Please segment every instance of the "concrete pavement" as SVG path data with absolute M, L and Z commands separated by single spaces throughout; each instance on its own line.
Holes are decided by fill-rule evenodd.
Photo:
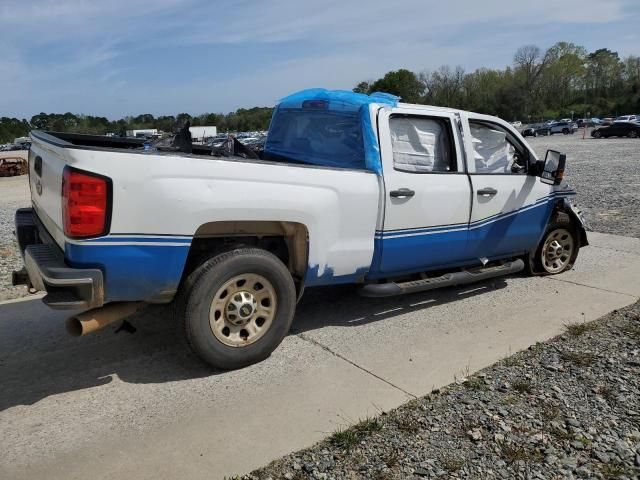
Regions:
M 182 348 L 165 308 L 153 307 L 132 320 L 138 332 L 114 334 L 113 328 L 83 339 L 67 337 L 62 326 L 67 314 L 48 311 L 37 299 L 0 305 L 0 432 L 1 444 L 0 477 L 4 479 L 63 478 L 172 478 L 209 479 L 247 472 L 291 451 L 311 445 L 339 427 L 393 407 L 490 364 L 511 353 L 560 333 L 566 323 L 592 320 L 612 310 L 632 303 L 640 297 L 640 239 L 591 233 L 591 246 L 582 250 L 575 269 L 560 276 L 541 278 L 511 277 L 469 286 L 388 299 L 366 299 L 355 296 L 351 288 L 310 290 L 299 307 L 292 333 L 266 362 L 235 372 L 211 373 Z

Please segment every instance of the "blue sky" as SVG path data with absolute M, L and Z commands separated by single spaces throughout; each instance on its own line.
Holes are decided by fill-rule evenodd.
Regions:
M 640 0 L 448 0 L 277 0 L 266 2 L 243 0 L 0 0 L 0 116 L 29 117 L 38 112 L 73 112 L 118 118 L 125 115 L 144 113 L 161 114 L 227 112 L 240 107 L 271 106 L 281 97 L 301 88 L 316 87 L 350 89 L 360 80 L 375 79 L 390 70 L 404 67 L 417 71 L 437 68 L 440 64 L 460 65 L 469 71 L 479 67 L 505 67 L 518 47 L 532 42 L 544 49 L 561 40 L 577 43 L 591 50 L 605 46 L 623 55 L 640 54 Z

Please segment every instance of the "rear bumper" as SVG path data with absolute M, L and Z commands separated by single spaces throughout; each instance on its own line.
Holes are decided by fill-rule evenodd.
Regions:
M 37 291 L 46 291 L 47 295 L 43 299 L 44 303 L 54 309 L 85 309 L 101 307 L 104 303 L 104 284 L 102 271 L 98 269 L 82 269 L 70 268 L 65 262 L 63 252 L 51 238 L 39 221 L 33 209 L 29 208 L 16 210 L 15 222 L 17 239 L 24 261 L 25 268 L 19 272 L 14 272 L 13 278 L 14 284 L 27 284 Z

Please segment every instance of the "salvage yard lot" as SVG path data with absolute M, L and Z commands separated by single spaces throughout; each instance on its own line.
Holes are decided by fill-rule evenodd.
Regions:
M 587 220 L 594 231 L 625 236 L 640 237 L 640 161 L 640 139 L 617 138 L 601 139 L 591 139 L 588 131 L 586 139 L 582 140 L 582 131 L 570 135 L 561 135 L 545 136 L 527 139 L 539 156 L 543 157 L 547 149 L 554 149 L 567 154 L 567 170 L 566 175 L 569 182 L 578 192 L 576 201 L 585 212 Z
M 268 361 L 239 371 L 213 374 L 189 356 L 179 344 L 166 311 L 156 306 L 134 322 L 139 333 L 114 335 L 112 328 L 84 339 L 69 339 L 62 330 L 66 312 L 49 312 L 36 301 L 0 305 L 0 436 L 3 440 L 0 478 L 216 478 L 255 469 L 274 457 L 312 443 L 357 420 L 387 410 L 469 372 L 560 331 L 565 323 L 594 319 L 621 305 L 631 303 L 638 294 L 634 277 L 619 276 L 615 287 L 601 273 L 622 272 L 627 264 L 638 264 L 640 241 L 614 238 L 593 235 L 594 247 L 581 252 L 575 271 L 565 274 L 568 281 L 520 277 L 496 280 L 475 286 L 391 299 L 358 299 L 349 288 L 309 291 L 303 300 L 292 333 Z M 609 374 L 627 382 L 634 372 L 620 373 L 613 368 L 632 368 L 633 342 L 614 335 L 622 328 L 631 340 L 636 331 L 637 308 L 611 319 L 614 327 L 607 330 L 607 345 L 592 342 L 588 351 L 620 346 L 611 357 L 583 355 L 579 337 L 547 350 L 543 360 L 520 355 L 517 360 L 524 367 L 498 379 L 497 372 L 489 372 L 483 385 L 499 390 L 486 397 L 480 381 L 453 390 L 459 408 L 444 413 L 437 409 L 447 402 L 437 404 L 427 426 L 412 408 L 430 408 L 423 399 L 394 414 L 393 423 L 408 436 L 418 427 L 441 428 L 434 415 L 459 417 L 492 396 L 505 405 L 486 404 L 509 426 L 526 416 L 527 406 L 519 399 L 528 395 L 546 396 L 537 404 L 559 436 L 583 432 L 588 436 L 571 438 L 591 452 L 588 442 L 603 443 L 597 454 L 610 457 L 610 472 L 627 470 L 605 446 L 617 434 L 620 452 L 633 462 L 638 418 L 617 404 L 638 390 L 636 384 L 609 391 L 599 388 Z M 548 147 L 568 153 L 568 179 L 580 192 L 577 199 L 595 230 L 620 235 L 640 237 L 637 219 L 640 208 L 640 139 L 583 140 L 577 135 L 534 138 L 530 142 L 541 157 Z M 320 468 L 315 478 L 342 478 L 339 471 L 357 471 L 356 478 L 374 476 L 384 461 L 402 466 L 383 478 L 408 478 L 419 468 L 434 474 L 460 465 L 462 453 L 473 451 L 475 429 L 488 440 L 487 426 L 495 420 L 471 418 L 474 423 L 461 432 L 450 458 L 442 456 L 432 466 L 427 444 L 412 443 L 413 453 L 399 447 L 387 453 L 383 446 L 397 440 L 383 436 L 397 427 L 367 423 L 356 435 L 373 433 L 376 440 L 361 456 L 367 469 L 332 457 L 351 445 L 350 434 L 334 436 L 328 455 L 322 446 L 312 454 L 294 455 L 278 474 L 310 478 Z M 566 412 L 553 409 L 559 396 L 539 389 L 555 387 L 558 375 L 538 376 L 527 369 L 536 362 L 572 373 L 574 364 L 592 361 L 594 386 L 610 406 L 602 432 L 589 432 L 591 410 L 579 410 L 578 428 L 567 423 Z M 14 210 L 29 203 L 25 176 L 0 180 L 0 295 L 21 296 L 25 290 L 9 289 L 10 270 L 20 265 L 11 232 Z M 540 461 L 539 452 L 519 448 L 521 443 L 503 443 L 506 469 Z M 579 455 L 571 456 L 558 449 L 549 455 L 572 471 Z M 434 446 L 439 455 L 448 449 L 446 431 L 442 431 L 443 442 Z M 574 386 L 562 396 L 590 394 Z M 340 469 L 332 471 L 322 464 L 340 463 Z M 401 336 L 405 336 L 404 349 L 396 347 Z M 497 459 L 486 455 L 490 469 Z M 525 420 L 529 429 L 537 417 Z M 614 429 L 612 420 L 625 428 Z
M 582 131 L 571 135 L 557 135 L 527 139 L 542 159 L 548 148 L 555 149 L 567 154 L 567 180 L 578 192 L 576 201 L 583 210 L 592 229 L 599 232 L 627 236 L 640 237 L 640 188 L 640 139 L 615 138 L 595 140 L 587 134 L 586 139 L 582 140 Z M 11 271 L 22 266 L 13 237 L 13 219 L 16 208 L 29 205 L 27 176 L 21 177 L 0 178 L 0 301 L 26 295 L 26 289 L 22 287 L 10 287 Z

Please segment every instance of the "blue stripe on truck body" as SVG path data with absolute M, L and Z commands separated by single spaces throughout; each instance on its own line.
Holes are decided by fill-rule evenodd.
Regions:
M 478 264 L 480 256 L 495 259 L 524 254 L 536 247 L 548 221 L 557 198 L 565 195 L 552 194 L 516 211 L 497 215 L 470 223 L 389 231 L 377 231 L 373 240 L 374 252 L 372 264 L 348 275 L 336 276 L 328 266 L 321 275 L 317 265 L 308 267 L 304 283 L 309 286 L 316 286 L 358 282 L 386 278 L 436 269 L 444 269 Z M 105 297 L 107 301 L 169 301 L 178 288 L 188 255 L 192 237 L 177 235 L 121 234 L 81 241 L 68 240 L 65 245 L 65 259 L 70 266 L 78 268 L 96 267 L 102 269 L 105 279 Z
M 105 283 L 105 301 L 169 301 L 177 289 L 185 266 L 191 242 L 189 237 L 178 238 L 170 237 L 148 237 L 136 236 L 125 239 L 120 237 L 104 237 L 87 241 L 69 242 L 65 243 L 65 259 L 70 266 L 78 268 L 97 267 L 103 271 Z

